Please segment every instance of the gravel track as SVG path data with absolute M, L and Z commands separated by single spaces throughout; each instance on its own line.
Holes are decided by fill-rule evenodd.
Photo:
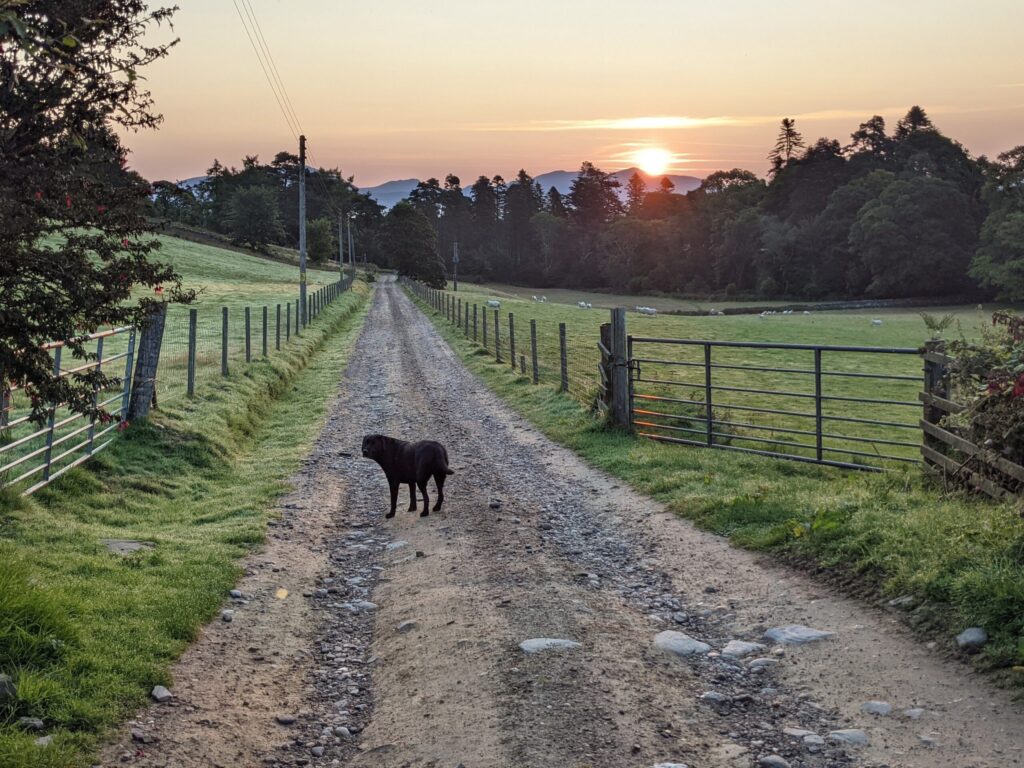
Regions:
M 982 768 L 1022 765 L 1022 710 L 967 670 L 909 638 L 892 614 L 837 596 L 805 577 L 702 533 L 545 439 L 504 405 L 469 372 L 395 283 L 382 282 L 325 429 L 301 471 L 265 552 L 251 560 L 232 622 L 214 623 L 176 667 L 173 703 L 153 706 L 130 725 L 151 743 L 125 736 L 105 752 L 105 762 L 144 765 L 328 765 L 463 768 L 591 766 L 601 768 L 686 764 L 692 768 L 758 766 L 956 766 Z M 361 436 L 372 432 L 445 442 L 456 474 L 447 480 L 445 509 L 426 518 L 403 510 L 386 522 L 387 487 L 379 467 L 358 455 Z M 803 623 L 835 634 L 809 645 L 777 647 L 763 640 L 768 627 Z M 710 644 L 711 652 L 680 658 L 652 645 L 656 635 L 670 629 Z M 580 646 L 525 654 L 518 644 L 533 637 L 571 640 Z M 730 658 L 720 652 L 732 639 L 766 643 L 749 658 Z M 862 747 L 832 742 L 831 731 L 861 728 L 870 742 Z M 895 712 L 886 718 L 860 712 L 868 700 L 890 701 Z M 925 710 L 917 720 L 901 713 L 910 707 Z M 768 659 L 761 670 L 751 668 L 754 657 Z M 276 597 L 279 586 L 289 587 L 292 597 Z

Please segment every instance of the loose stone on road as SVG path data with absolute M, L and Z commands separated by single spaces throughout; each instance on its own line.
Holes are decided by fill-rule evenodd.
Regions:
M 654 766 L 839 768 L 850 765 L 926 768 L 939 764 L 992 768 L 1022 765 L 1021 709 L 972 674 L 913 641 L 887 614 L 833 594 L 810 579 L 702 533 L 541 436 L 475 379 L 395 282 L 383 280 L 322 434 L 281 508 L 283 526 L 273 528 L 267 550 L 250 561 L 231 623 L 215 622 L 176 668 L 173 698 L 142 713 L 131 726 L 159 736 L 152 744 L 132 744 L 128 735 L 105 753 L 105 765 L 282 765 L 467 768 L 643 768 Z M 362 435 L 377 432 L 413 440 L 437 439 L 446 445 L 455 474 L 447 480 L 444 509 L 425 518 L 406 511 L 385 522 L 389 491 L 380 468 L 358 455 Z M 274 600 L 275 587 L 291 590 L 287 600 Z M 903 715 L 882 716 L 882 702 Z

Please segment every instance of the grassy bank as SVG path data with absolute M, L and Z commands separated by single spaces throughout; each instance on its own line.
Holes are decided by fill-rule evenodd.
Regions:
M 229 377 L 211 382 L 198 400 L 160 409 L 148 423 L 133 424 L 107 452 L 27 500 L 10 495 L 0 498 L 0 670 L 16 678 L 17 698 L 0 704 L 0 766 L 87 766 L 98 737 L 145 701 L 153 684 L 168 684 L 170 665 L 214 614 L 239 574 L 238 560 L 261 543 L 273 503 L 318 432 L 365 315 L 369 288 L 357 282 L 353 290 L 333 303 L 306 331 L 275 355 L 235 369 Z M 53 738 L 50 746 L 39 747 L 15 725 L 20 717 L 40 717 Z M 101 539 L 140 539 L 154 546 L 126 557 L 109 553 Z
M 878 474 L 851 472 L 729 452 L 660 444 L 603 428 L 575 399 L 559 394 L 551 384 L 536 386 L 464 338 L 462 333 L 420 303 L 449 343 L 490 388 L 552 438 L 579 453 L 582 457 L 699 525 L 747 548 L 777 552 L 804 567 L 829 569 L 836 577 L 855 575 L 854 590 L 889 595 L 913 594 L 918 600 L 907 619 L 921 630 L 947 637 L 967 626 L 984 625 L 992 638 L 981 659 L 986 665 L 1008 667 L 1024 663 L 1024 521 L 1012 503 L 998 504 L 958 493 L 944 494 L 914 469 Z M 1024 674 L 1009 672 L 1019 683 Z

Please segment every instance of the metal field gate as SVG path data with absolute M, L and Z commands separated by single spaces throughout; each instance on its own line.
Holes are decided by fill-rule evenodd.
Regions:
M 630 374 L 629 405 L 632 424 L 639 435 L 660 441 L 723 449 L 854 469 L 879 469 L 894 463 L 919 463 L 922 362 L 918 348 L 816 345 L 656 338 L 629 336 L 627 341 Z
M 55 342 L 43 346 L 52 356 L 55 376 L 66 377 L 94 370 L 121 374 L 113 388 L 93 391 L 93 404 L 110 415 L 110 420 L 105 423 L 70 410 L 62 403 L 50 406 L 44 427 L 29 421 L 29 403 L 25 392 L 16 386 L 3 391 L 3 401 L 0 405 L 0 488 L 28 483 L 22 494 L 31 494 L 107 447 L 113 439 L 112 431 L 118 429 L 125 420 L 128 409 L 135 351 L 136 331 L 135 327 L 123 327 L 91 335 L 85 340 L 92 346 L 90 359 L 83 361 L 64 354 L 65 342 Z

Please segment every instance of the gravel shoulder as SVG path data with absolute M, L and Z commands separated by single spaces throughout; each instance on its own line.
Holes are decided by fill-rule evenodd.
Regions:
M 893 614 L 836 595 L 810 579 L 699 531 L 550 442 L 508 408 L 465 368 L 429 322 L 393 282 L 381 286 L 325 428 L 286 499 L 265 551 L 250 560 L 231 622 L 215 621 L 177 666 L 171 704 L 153 704 L 104 755 L 104 764 L 425 766 L 479 768 L 518 766 L 632 767 L 668 763 L 700 768 L 755 766 L 1017 766 L 1024 760 L 1021 708 L 966 668 L 909 638 Z M 379 467 L 358 455 L 360 438 L 370 431 L 446 443 L 454 470 L 443 511 L 424 518 L 403 510 L 386 522 L 387 487 Z M 806 645 L 783 645 L 765 640 L 767 629 L 794 624 L 825 630 L 832 636 Z M 527 654 L 519 643 L 544 638 L 573 642 Z M 877 699 L 893 705 L 887 717 L 864 713 L 860 705 Z M 732 640 L 759 643 L 763 648 L 729 645 Z M 858 738 L 862 730 L 866 746 L 837 740 Z M 131 727 L 151 740 L 133 741 Z

